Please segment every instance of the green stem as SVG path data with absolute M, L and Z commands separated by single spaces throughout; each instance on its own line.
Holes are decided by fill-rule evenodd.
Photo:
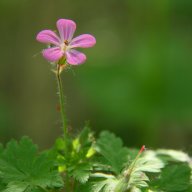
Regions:
M 65 139 L 67 135 L 67 121 L 65 111 L 65 101 L 63 91 L 62 83 L 60 75 L 60 69 L 61 65 L 59 63 L 57 66 L 57 70 L 56 74 L 58 86 L 59 97 L 60 103 L 60 108 L 62 121 L 63 127 L 64 135 Z

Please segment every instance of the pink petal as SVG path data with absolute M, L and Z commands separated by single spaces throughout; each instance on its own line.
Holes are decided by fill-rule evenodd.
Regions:
M 74 21 L 65 19 L 59 19 L 57 22 L 57 27 L 60 34 L 60 36 L 63 43 L 65 40 L 70 41 L 71 41 L 71 40 L 76 29 L 76 25 Z
M 54 32 L 50 30 L 44 30 L 40 32 L 39 32 L 36 37 L 36 40 L 42 43 L 50 44 L 59 45 L 60 41 L 59 37 Z
M 76 65 L 84 63 L 86 59 L 86 55 L 76 50 L 72 49 L 66 52 L 67 62 L 72 65 Z
M 70 44 L 70 47 L 73 48 L 77 47 L 86 48 L 94 46 L 96 44 L 96 40 L 95 37 L 89 34 L 85 34 L 81 35 L 73 39 L 72 40 Z
M 51 62 L 54 62 L 59 60 L 64 54 L 62 50 L 58 47 L 52 47 L 54 48 L 50 48 L 43 50 L 42 55 L 43 53 L 44 58 Z

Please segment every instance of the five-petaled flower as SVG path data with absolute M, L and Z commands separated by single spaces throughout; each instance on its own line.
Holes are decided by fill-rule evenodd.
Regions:
M 84 34 L 73 38 L 74 33 L 76 29 L 76 25 L 74 21 L 66 19 L 59 19 L 56 24 L 59 32 L 59 37 L 54 31 L 50 30 L 44 30 L 38 33 L 36 38 L 39 42 L 51 45 L 51 47 L 44 49 L 42 53 L 43 55 L 48 61 L 53 62 L 58 62 L 60 59 L 65 58 L 67 62 L 68 63 L 72 65 L 76 65 L 84 63 L 86 59 L 86 55 L 74 49 L 75 48 L 87 48 L 91 47 L 95 45 L 96 41 L 95 37 L 89 34 Z

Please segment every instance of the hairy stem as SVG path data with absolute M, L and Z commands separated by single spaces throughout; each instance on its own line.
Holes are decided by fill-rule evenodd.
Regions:
M 68 133 L 67 130 L 67 121 L 65 111 L 65 99 L 64 97 L 62 83 L 60 75 L 61 67 L 61 66 L 59 63 L 57 66 L 56 76 L 57 78 L 58 89 L 60 104 L 60 109 L 62 121 L 62 125 L 63 127 L 62 126 L 63 129 L 65 139 Z
M 130 167 L 125 173 L 125 177 L 129 178 L 132 173 L 133 170 L 136 163 L 140 156 L 143 152 L 145 149 L 145 145 L 143 145 L 140 150 L 135 159 L 130 166 Z

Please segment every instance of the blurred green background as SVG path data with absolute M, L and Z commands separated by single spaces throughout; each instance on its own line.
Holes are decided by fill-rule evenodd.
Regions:
M 87 55 L 88 59 L 86 63 L 62 74 L 67 103 L 67 110 L 70 128 L 78 132 L 88 119 L 92 128 L 98 134 L 99 130 L 107 129 L 113 131 L 122 138 L 127 145 L 140 147 L 144 143 L 148 148 L 165 147 L 170 147 L 182 149 L 190 149 L 192 142 L 192 34 L 192 0 L 186 0 L 66 0 L 0 0 L 0 113 L 0 141 L 5 142 L 11 138 L 19 138 L 23 135 L 28 135 L 43 148 L 50 146 L 61 132 L 60 127 L 60 115 L 57 110 L 58 100 L 56 81 L 54 75 L 50 70 L 50 64 L 43 59 L 40 52 L 45 46 L 35 41 L 36 34 L 43 29 L 56 29 L 55 24 L 58 18 L 70 18 L 77 23 L 76 35 L 84 33 L 91 33 L 97 38 L 97 44 L 94 48 L 83 50 Z

